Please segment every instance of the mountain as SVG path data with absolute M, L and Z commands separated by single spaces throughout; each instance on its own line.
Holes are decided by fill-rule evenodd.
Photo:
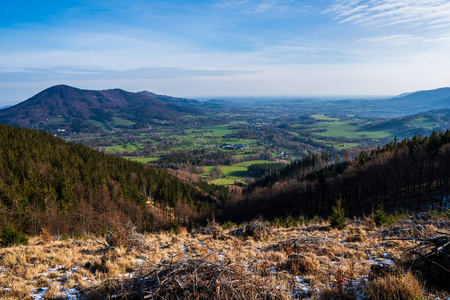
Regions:
M 29 234 L 35 234 L 45 227 L 53 234 L 60 233 L 102 233 L 117 222 L 123 224 L 130 221 L 140 230 L 148 231 L 170 226 L 174 216 L 178 218 L 177 222 L 181 225 L 193 224 L 206 219 L 211 209 L 224 200 L 227 194 L 222 191 L 221 196 L 217 196 L 219 187 L 211 186 L 204 182 L 188 184 L 171 175 L 165 170 L 153 168 L 140 163 L 127 160 L 121 157 L 105 154 L 81 145 L 69 143 L 44 131 L 39 131 L 0 124 L 0 229 L 3 224 L 15 224 L 15 227 Z
M 448 87 L 441 88 L 432 90 L 419 91 L 411 93 L 405 94 L 392 98 L 391 100 L 396 102 L 400 104 L 406 104 L 423 106 L 432 109 L 446 108 L 450 108 L 450 88 Z
M 158 95 L 148 91 L 140 91 L 142 92 L 138 92 L 138 94 L 149 96 L 165 102 L 169 102 L 180 106 L 187 107 L 202 109 L 211 109 L 220 108 L 224 106 L 225 105 L 221 103 L 217 103 L 213 101 L 205 101 L 203 102 L 191 99 L 178 98 L 164 95 Z
M 133 93 L 118 89 L 104 90 L 100 91 L 79 89 L 65 85 L 56 85 L 41 92 L 27 100 L 16 105 L 0 111 L 0 122 L 23 127 L 42 129 L 53 132 L 60 128 L 71 131 L 93 132 L 103 128 L 102 124 L 109 122 L 114 118 L 121 118 L 129 121 L 142 123 L 149 122 L 156 119 L 173 122 L 178 122 L 181 116 L 191 114 L 200 115 L 201 111 L 192 107 L 176 104 L 195 100 L 189 100 L 157 95 L 150 93 Z

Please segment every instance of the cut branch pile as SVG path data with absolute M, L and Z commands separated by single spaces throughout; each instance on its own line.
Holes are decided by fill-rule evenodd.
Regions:
M 137 232 L 135 227 L 130 224 L 126 226 L 118 225 L 114 231 L 109 231 L 106 240 L 109 246 L 114 247 L 123 247 L 128 250 L 138 249 L 141 250 L 150 250 L 151 248 L 146 239 L 145 236 Z
M 111 299 L 285 299 L 286 297 L 274 286 L 269 282 L 264 281 L 257 279 L 250 273 L 241 267 L 231 263 L 225 264 L 210 262 L 205 259 L 187 259 L 171 263 L 161 263 L 147 271 L 141 276 L 133 279 L 129 281 L 114 285 L 113 292 L 108 295 Z
M 425 213 L 421 213 L 414 216 L 411 216 L 410 219 L 398 221 L 396 225 L 382 232 L 383 237 L 408 237 L 412 236 L 422 238 L 426 237 L 435 236 L 438 230 L 446 229 L 450 228 L 450 221 L 446 220 L 437 220 L 429 214 Z
M 243 238 L 252 237 L 256 240 L 262 240 L 271 236 L 272 234 L 271 230 L 262 222 L 256 220 L 244 226 L 244 227 L 233 230 L 228 233 L 230 235 L 239 238 Z
M 440 235 L 434 237 L 428 238 L 413 237 L 409 238 L 403 238 L 400 240 L 408 240 L 418 244 L 417 245 L 405 251 L 406 254 L 410 254 L 415 257 L 406 264 L 413 271 L 417 271 L 421 275 L 427 284 L 431 285 L 450 291 L 450 287 L 448 284 L 448 278 L 450 278 L 450 233 L 440 232 L 436 232 Z
M 194 234 L 213 235 L 218 235 L 222 233 L 223 232 L 221 227 L 216 224 L 216 223 L 213 222 L 209 224 L 205 227 L 197 230 L 197 231 L 194 232 Z
M 439 232 L 440 236 L 426 239 L 422 238 L 417 239 L 418 245 L 408 250 L 408 252 L 418 256 L 411 261 L 411 269 L 414 270 L 419 271 L 425 279 L 426 283 L 450 291 L 450 286 L 448 285 L 450 276 L 450 234 L 441 232 Z

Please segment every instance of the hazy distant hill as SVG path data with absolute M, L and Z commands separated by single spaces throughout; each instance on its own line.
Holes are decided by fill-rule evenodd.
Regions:
M 138 94 L 147 96 L 155 98 L 162 101 L 172 103 L 181 106 L 185 107 L 198 108 L 205 109 L 212 108 L 216 108 L 224 106 L 220 104 L 208 101 L 203 102 L 191 99 L 189 99 L 173 97 L 165 95 L 158 95 L 148 91 L 143 91 L 136 93 Z
M 450 88 L 446 87 L 432 90 L 419 91 L 407 94 L 403 94 L 394 98 L 390 99 L 390 101 L 399 105 L 419 106 L 425 109 L 431 109 L 450 108 Z
M 62 128 L 67 130 L 88 132 L 97 131 L 103 127 L 94 121 L 102 123 L 111 121 L 113 117 L 122 118 L 126 120 L 142 122 L 153 119 L 173 121 L 177 121 L 182 115 L 191 114 L 202 114 L 198 109 L 177 104 L 186 101 L 194 101 L 164 96 L 160 96 L 150 93 L 134 93 L 116 89 L 98 91 L 92 90 L 84 90 L 64 85 L 56 85 L 41 92 L 27 100 L 16 105 L 0 111 L 0 122 L 23 127 L 36 128 L 52 131 Z
M 413 136 L 414 134 L 427 135 L 431 134 L 432 131 L 438 131 L 442 129 L 450 129 L 450 109 L 435 109 L 416 114 L 394 118 L 382 119 L 363 125 L 364 130 L 392 130 L 396 132 L 397 136 Z

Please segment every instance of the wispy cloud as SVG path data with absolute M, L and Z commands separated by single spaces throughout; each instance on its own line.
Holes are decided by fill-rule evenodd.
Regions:
M 413 35 L 407 34 L 397 34 L 393 35 L 389 35 L 377 37 L 371 37 L 359 39 L 356 41 L 358 42 L 381 45 L 403 46 L 408 45 L 413 45 L 424 41 L 424 38 L 417 37 Z
M 63 81 L 78 80 L 105 80 L 134 79 L 138 80 L 145 79 L 169 79 L 193 77 L 226 76 L 234 76 L 238 75 L 251 74 L 251 71 L 219 70 L 202 70 L 171 68 L 144 68 L 125 70 L 86 69 L 70 67 L 54 67 L 50 68 L 26 68 L 13 70 L 9 69 L 0 69 L 0 82 L 43 82 L 57 80 Z
M 418 36 L 411 34 L 394 34 L 390 35 L 384 35 L 380 36 L 370 37 L 363 38 L 356 40 L 356 42 L 369 44 L 373 45 L 388 46 L 413 46 L 417 47 L 421 45 L 433 44 L 434 45 L 441 45 L 450 44 L 450 34 L 442 34 L 430 36 Z
M 273 15 L 277 15 L 289 13 L 289 14 L 296 13 L 300 11 L 311 10 L 320 11 L 312 5 L 309 5 L 308 1 L 286 0 L 224 0 L 219 2 L 216 6 L 222 9 L 238 10 L 241 12 L 251 14 L 260 14 L 269 13 Z
M 351 23 L 366 26 L 370 26 L 387 27 L 387 26 L 423 28 L 434 28 L 439 27 L 446 28 L 450 28 L 450 2 L 447 0 L 336 0 L 333 4 L 326 12 L 333 15 L 335 20 L 337 20 L 341 23 Z

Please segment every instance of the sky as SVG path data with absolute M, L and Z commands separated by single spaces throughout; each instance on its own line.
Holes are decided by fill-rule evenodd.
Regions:
M 450 0 L 208 0 L 204 1 L 186 0 L 135 0 L 131 1 L 103 0 L 16 0 L 3 2 L 0 11 L 0 106 L 20 102 L 53 85 L 65 84 L 85 89 L 121 88 L 133 92 L 147 90 L 155 93 L 187 98 L 358 95 L 396 95 L 402 93 L 450 86 Z

